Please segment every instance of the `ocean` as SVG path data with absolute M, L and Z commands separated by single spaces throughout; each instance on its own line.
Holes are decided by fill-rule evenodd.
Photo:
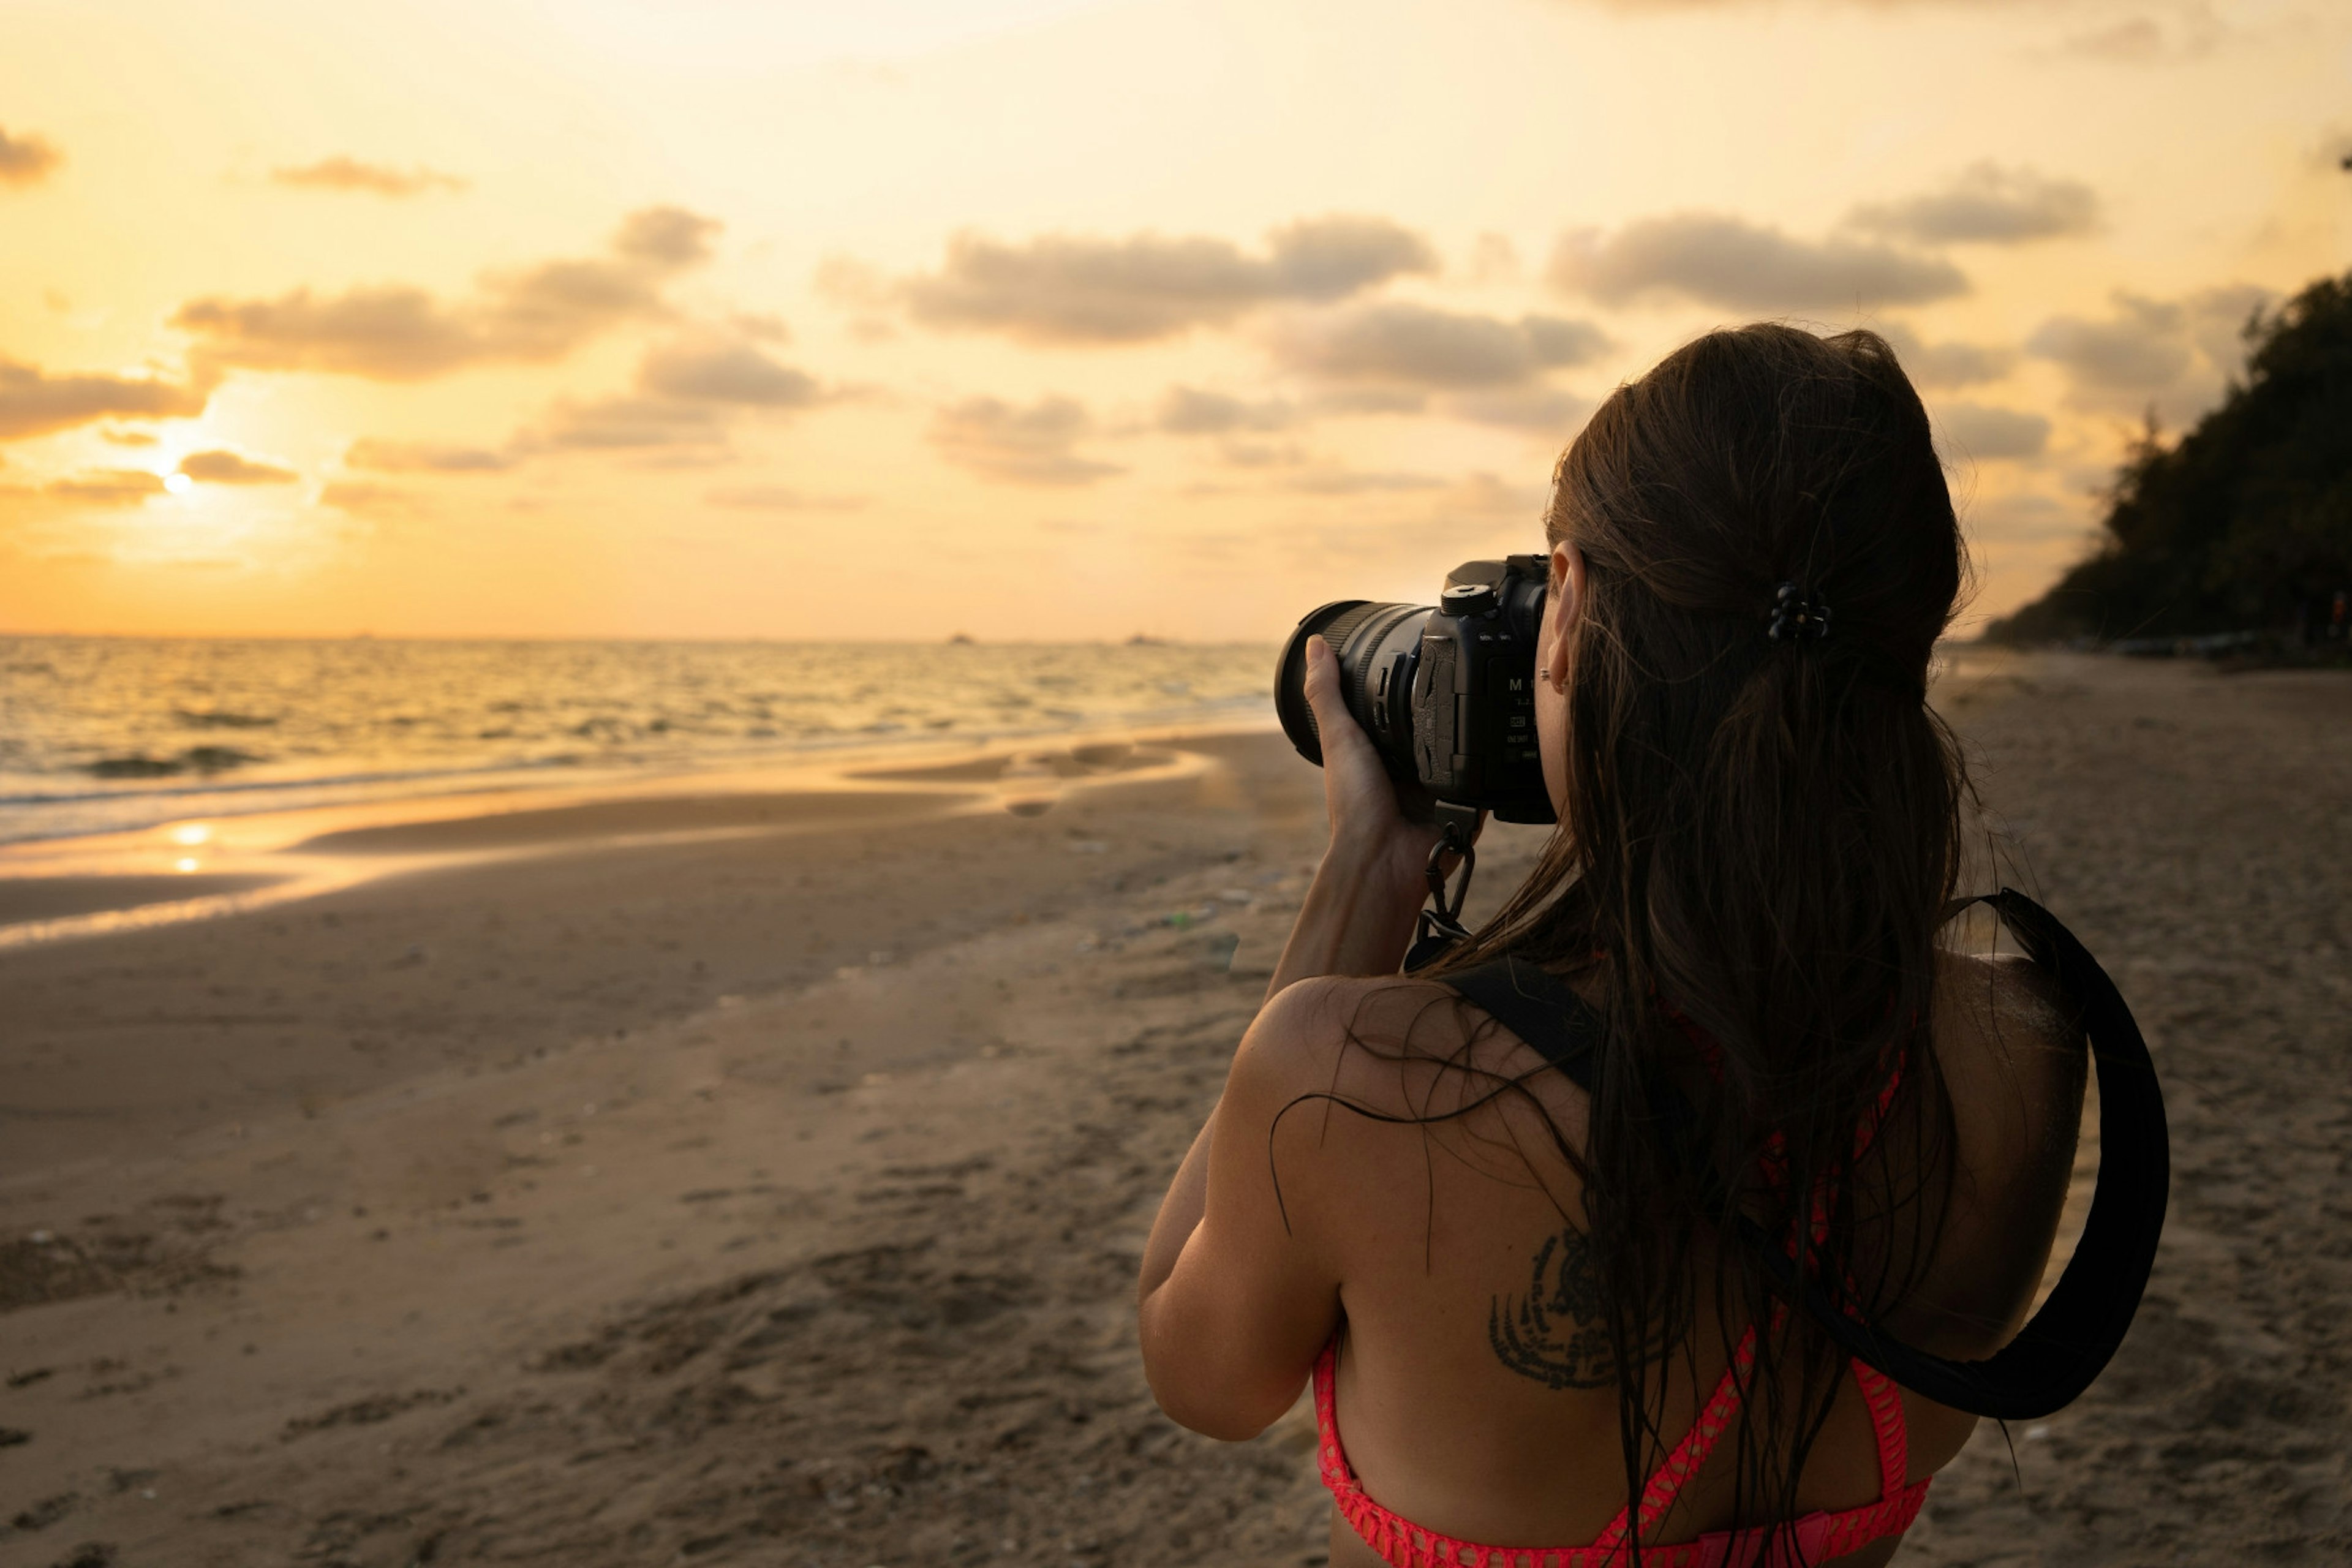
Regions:
M 942 742 L 979 744 L 1086 731 L 1254 725 L 1270 721 L 1274 647 L 1261 645 L 857 644 L 0 637 L 0 842 L 139 829 L 180 819 L 572 780 L 586 783 Z

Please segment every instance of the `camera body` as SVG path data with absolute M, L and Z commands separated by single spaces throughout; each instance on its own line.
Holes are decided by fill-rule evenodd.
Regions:
M 1515 554 L 1502 561 L 1471 561 L 1453 569 L 1436 606 L 1344 600 L 1325 605 L 1303 617 L 1285 645 L 1276 675 L 1276 710 L 1286 732 L 1302 756 L 1321 765 L 1321 742 L 1304 689 L 1306 640 L 1321 635 L 1338 656 L 1348 707 L 1383 759 L 1409 814 L 1427 819 L 1435 802 L 1484 810 L 1507 822 L 1549 823 L 1556 819 L 1542 773 L 1534 709 L 1537 633 L 1547 591 L 1548 557 Z

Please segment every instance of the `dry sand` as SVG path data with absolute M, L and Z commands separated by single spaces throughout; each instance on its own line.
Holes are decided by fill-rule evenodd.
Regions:
M 0 1566 L 309 1563 L 1304 1564 L 1321 1562 L 1326 1515 L 1300 1412 L 1253 1444 L 1223 1446 L 1175 1429 L 1152 1409 L 1132 1352 L 1132 1271 L 1164 1180 L 1209 1104 L 1310 868 L 1321 826 L 1316 776 L 1275 737 L 1192 742 L 1191 772 L 1065 753 L 868 783 L 1006 793 L 983 815 L 779 800 L 764 823 L 729 805 L 651 804 L 341 842 L 338 852 L 525 851 L 529 857 L 411 872 L 241 917 L 0 952 Z M 2076 1408 L 2011 1437 L 1988 1427 L 1945 1477 L 1901 1563 L 2342 1563 L 2347 1534 L 2352 998 L 2341 910 L 2352 885 L 2352 682 L 2048 658 L 1941 688 L 2041 895 L 2105 959 L 2147 1026 L 2172 1099 L 2174 1216 L 2150 1299 L 2116 1366 Z M 1486 847 L 1479 893 L 1489 904 L 1526 864 L 1536 837 L 1517 831 Z

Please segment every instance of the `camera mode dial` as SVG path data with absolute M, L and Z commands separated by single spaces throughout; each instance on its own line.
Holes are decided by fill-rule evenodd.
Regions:
M 1485 615 L 1494 610 L 1498 603 L 1494 585 L 1485 583 L 1472 582 L 1447 584 L 1441 595 L 1440 612 L 1449 616 L 1465 617 Z

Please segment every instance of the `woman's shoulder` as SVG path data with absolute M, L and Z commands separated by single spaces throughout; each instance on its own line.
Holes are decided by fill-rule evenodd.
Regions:
M 1235 1054 L 1227 1093 L 1253 1121 L 1268 1127 L 1307 1101 L 1341 1108 L 1351 1114 L 1312 1119 L 1310 1138 L 1320 1156 L 1349 1166 L 1391 1163 L 1399 1149 L 1409 1152 L 1416 1174 L 1433 1144 L 1450 1148 L 1481 1169 L 1499 1163 L 1481 1149 L 1496 1138 L 1526 1147 L 1555 1147 L 1559 1137 L 1582 1146 L 1589 1105 L 1583 1089 L 1545 1068 L 1544 1058 L 1447 984 L 1404 975 L 1324 975 L 1286 987 L 1266 1003 Z M 1510 1162 L 1499 1162 L 1502 1170 L 1524 1176 Z
M 1443 982 L 1401 974 L 1365 977 L 1325 976 L 1297 982 L 1271 997 L 1244 1037 L 1236 1066 L 1259 1079 L 1289 1087 L 1357 1093 L 1384 1103 L 1402 1094 L 1423 1103 L 1411 1086 L 1433 1075 L 1520 1078 L 1542 1068 L 1542 1058 L 1502 1025 Z
M 1370 1092 L 1385 1100 L 1381 1086 L 1394 1081 L 1395 1071 L 1369 1071 L 1367 1063 L 1457 1051 L 1469 1035 L 1459 994 L 1440 984 L 1402 975 L 1349 976 L 1318 976 L 1296 982 L 1269 998 L 1246 1033 L 1235 1060 L 1235 1074 L 1256 1085 L 1297 1093 L 1323 1091 Z

